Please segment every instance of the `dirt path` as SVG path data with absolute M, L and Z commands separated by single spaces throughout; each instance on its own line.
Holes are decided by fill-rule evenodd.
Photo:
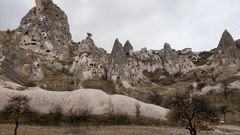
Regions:
M 184 129 L 168 127 L 162 127 L 142 126 L 108 126 L 104 127 L 100 126 L 98 127 L 94 126 L 82 127 L 55 127 L 35 126 L 29 126 L 21 125 L 19 128 L 19 135 L 189 135 L 188 131 Z M 225 126 L 213 131 L 203 131 L 198 134 L 201 135 L 240 135 L 239 131 L 238 133 L 232 130 L 238 130 L 238 127 L 232 126 Z M 12 135 L 13 133 L 14 125 L 0 125 L 0 135 Z M 227 132 L 228 131 L 223 132 L 222 129 L 227 127 L 229 131 Z
M 219 133 L 222 133 L 234 135 L 240 135 L 240 126 L 230 125 L 220 125 L 215 127 L 215 131 Z

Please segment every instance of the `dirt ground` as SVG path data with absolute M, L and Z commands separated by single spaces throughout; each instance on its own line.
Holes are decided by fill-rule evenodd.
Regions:
M 20 125 L 18 132 L 18 135 L 188 135 L 189 133 L 187 130 L 178 128 L 166 127 L 161 127 L 141 126 L 108 126 L 104 127 L 100 126 L 98 127 L 94 126 L 82 127 L 52 127 L 36 126 L 32 126 Z M 200 135 L 240 135 L 240 128 L 235 126 L 218 126 L 215 131 L 202 131 L 198 134 Z M 13 133 L 14 125 L 0 125 L 0 135 L 12 135 Z

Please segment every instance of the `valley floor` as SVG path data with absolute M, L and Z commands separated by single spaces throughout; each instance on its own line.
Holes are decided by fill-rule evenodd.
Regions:
M 36 126 L 32 126 L 20 125 L 18 133 L 20 134 L 18 135 L 161 135 L 188 135 L 189 133 L 187 130 L 178 128 L 167 127 L 163 127 L 141 126 L 108 126 L 104 127 L 100 126 L 75 127 L 52 127 Z M 201 130 L 200 135 L 240 135 L 240 127 L 238 126 L 233 126 L 227 125 L 225 126 L 220 126 L 216 127 L 216 130 L 212 131 L 202 131 Z M 0 135 L 12 135 L 13 133 L 14 125 L 9 125 L 3 124 L 5 125 L 0 125 Z

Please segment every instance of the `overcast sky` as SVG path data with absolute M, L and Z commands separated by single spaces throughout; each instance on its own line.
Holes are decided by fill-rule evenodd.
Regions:
M 77 42 L 85 38 L 87 32 L 91 32 L 97 46 L 111 51 L 115 39 L 118 38 L 124 44 L 126 40 L 130 40 L 135 50 L 139 50 L 144 47 L 151 49 L 162 49 L 165 42 L 171 43 L 172 48 L 179 49 L 190 47 L 195 51 L 209 50 L 216 47 L 224 30 L 226 29 L 231 33 L 235 40 L 240 38 L 240 0 L 53 0 L 68 16 L 71 31 L 74 41 Z M 35 6 L 35 0 L 0 0 L 0 30 L 13 29 L 18 27 L 21 19 L 31 8 Z

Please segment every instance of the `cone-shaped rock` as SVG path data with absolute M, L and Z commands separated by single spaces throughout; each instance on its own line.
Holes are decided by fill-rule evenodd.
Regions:
M 171 44 L 165 43 L 164 46 L 164 57 L 163 59 L 164 69 L 170 73 L 171 74 L 175 74 L 179 72 L 180 70 L 180 68 L 178 64 L 178 57 L 177 53 L 173 51 L 170 45 Z
M 120 65 L 124 64 L 125 54 L 124 55 L 124 50 L 122 44 L 118 41 L 120 40 L 116 39 L 112 50 L 111 55 L 113 57 L 114 63 Z
M 233 75 L 239 71 L 240 67 L 240 60 L 239 62 L 240 56 L 240 52 L 237 47 L 236 43 L 230 34 L 226 29 L 222 35 L 222 36 L 216 51 L 215 52 L 213 60 L 214 62 L 214 68 L 213 75 L 214 79 L 219 80 L 221 80 Z
M 127 40 L 124 46 L 124 52 L 126 56 L 132 56 L 133 47 L 129 41 L 130 40 Z
M 53 0 L 36 0 L 36 7 L 32 8 L 27 14 L 26 16 L 22 18 L 21 23 L 12 41 L 15 45 L 19 45 L 20 47 L 25 49 L 29 49 L 35 52 L 50 56 L 47 58 L 57 58 L 64 59 L 68 57 L 68 46 L 71 41 L 71 35 L 69 31 L 69 25 L 68 23 L 66 14 L 56 5 L 51 1 Z

